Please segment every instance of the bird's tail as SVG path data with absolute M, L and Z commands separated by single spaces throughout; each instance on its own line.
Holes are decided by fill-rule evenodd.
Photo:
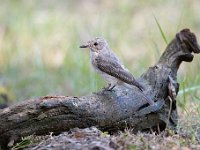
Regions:
M 145 87 L 141 84 L 138 82 L 136 81 L 132 84 L 135 86 L 142 92 L 145 90 Z
M 137 87 L 141 92 L 141 94 L 150 105 L 154 105 L 154 101 L 143 93 L 143 92 L 145 89 L 145 87 L 141 84 L 139 82 L 135 81 L 135 83 L 133 85 Z
M 141 94 L 150 105 L 154 105 L 156 103 L 154 101 L 143 93 L 141 91 Z
M 135 85 L 133 86 L 136 87 L 141 91 L 139 92 L 142 97 L 151 105 L 154 105 L 155 103 L 152 99 L 143 93 L 143 92 L 145 89 L 145 87 L 136 81 L 135 82 L 135 83 L 131 85 Z M 130 84 L 129 85 L 130 87 Z

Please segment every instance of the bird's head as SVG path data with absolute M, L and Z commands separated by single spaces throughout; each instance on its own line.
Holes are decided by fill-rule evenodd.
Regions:
M 97 53 L 107 50 L 109 50 L 108 45 L 105 39 L 98 37 L 95 38 L 87 42 L 87 44 L 79 46 L 81 47 L 79 48 L 88 48 L 93 52 L 97 52 Z

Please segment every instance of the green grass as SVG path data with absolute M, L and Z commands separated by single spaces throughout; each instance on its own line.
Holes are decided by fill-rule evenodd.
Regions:
M 180 26 L 179 30 L 189 24 L 194 31 L 198 33 L 198 29 L 195 25 L 196 19 L 193 27 L 191 23 L 192 18 L 188 18 L 184 15 L 184 10 L 180 13 L 178 9 L 182 10 L 189 3 L 186 1 L 180 1 L 174 2 L 168 1 L 164 2 L 160 1 L 143 1 L 130 3 L 130 1 L 117 1 L 114 3 L 107 3 L 105 0 L 100 3 L 94 2 L 53 1 L 50 3 L 44 0 L 37 4 L 36 2 L 16 1 L 2 1 L 0 16 L 1 21 L 0 30 L 0 53 L 1 81 L 9 87 L 13 91 L 16 96 L 17 101 L 32 97 L 36 97 L 49 94 L 78 95 L 82 95 L 97 90 L 105 85 L 101 78 L 92 71 L 89 61 L 89 51 L 78 49 L 79 45 L 96 36 L 102 36 L 107 39 L 112 48 L 120 57 L 129 69 L 137 76 L 144 72 L 148 67 L 156 62 L 164 49 L 167 41 L 163 28 L 169 37 L 174 37 L 176 30 L 173 30 L 172 26 Z M 184 73 L 190 72 L 187 69 L 178 75 L 185 77 Z M 186 78 L 192 82 L 194 76 L 190 75 Z M 193 67 L 194 74 L 198 74 L 198 71 Z M 156 17 L 152 18 L 152 8 Z M 173 5 L 178 5 L 179 8 L 170 7 Z M 170 12 L 165 15 L 161 14 L 166 11 Z M 196 14 L 192 10 L 188 14 Z M 175 15 L 170 17 L 172 10 Z M 166 8 L 161 7 L 166 4 Z
M 166 45 L 168 45 L 168 42 L 165 34 L 164 33 L 162 28 L 160 24 L 155 15 L 154 14 L 154 18 L 160 32 L 164 41 L 165 41 Z
M 186 27 L 190 28 L 199 38 L 200 32 L 200 1 L 181 0 L 173 1 L 168 0 L 164 1 L 159 0 L 153 1 L 154 0 L 147 1 L 117 0 L 112 2 L 104 0 L 100 1 L 74 1 L 70 0 L 66 1 L 62 0 L 49 2 L 48 0 L 36 1 L 29 1 L 21 0 L 17 1 L 7 0 L 9 1 L 2 0 L 0 8 L 0 84 L 5 85 L 12 93 L 15 97 L 15 101 L 18 102 L 27 99 L 48 95 L 83 95 L 94 92 L 103 87 L 105 83 L 100 76 L 95 74 L 90 65 L 89 58 L 89 51 L 85 50 L 79 49 L 79 45 L 96 36 L 102 36 L 109 42 L 110 46 L 120 57 L 124 63 L 133 73 L 137 77 L 145 71 L 150 66 L 154 65 L 164 50 L 166 46 L 179 30 Z M 195 55 L 193 63 L 183 63 L 178 73 L 178 80 L 180 84 L 180 93 L 178 97 L 179 114 L 183 120 L 187 120 L 187 117 L 200 117 L 199 108 L 199 99 L 200 95 L 199 91 L 200 81 L 200 68 L 199 56 Z M 155 13 L 155 17 L 151 16 Z

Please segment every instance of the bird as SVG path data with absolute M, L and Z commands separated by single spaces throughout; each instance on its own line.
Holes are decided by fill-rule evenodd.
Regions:
M 125 69 L 125 67 L 121 61 L 117 56 L 111 49 L 109 46 L 109 45 L 105 39 L 100 37 L 97 37 L 93 39 L 88 41 L 87 44 L 81 45 L 80 48 L 89 48 L 90 50 L 90 59 L 92 66 L 96 72 L 100 74 L 108 83 L 108 87 L 104 88 L 105 90 L 112 91 L 115 86 L 118 85 L 125 84 L 136 87 L 139 89 L 143 96 L 150 105 L 154 105 L 154 101 L 150 99 L 143 93 L 142 93 L 145 89 L 143 85 L 136 81 L 136 79 L 134 77 L 126 67 Z

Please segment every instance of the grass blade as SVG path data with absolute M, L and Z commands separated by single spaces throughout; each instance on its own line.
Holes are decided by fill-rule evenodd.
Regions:
M 163 39 L 168 46 L 168 42 L 164 33 L 156 17 L 154 16 L 156 15 L 153 15 L 157 25 L 161 34 Z
M 184 95 L 184 94 L 189 92 L 196 91 L 199 89 L 200 89 L 200 86 L 191 86 L 193 87 L 189 87 L 179 91 L 178 94 L 180 95 Z

